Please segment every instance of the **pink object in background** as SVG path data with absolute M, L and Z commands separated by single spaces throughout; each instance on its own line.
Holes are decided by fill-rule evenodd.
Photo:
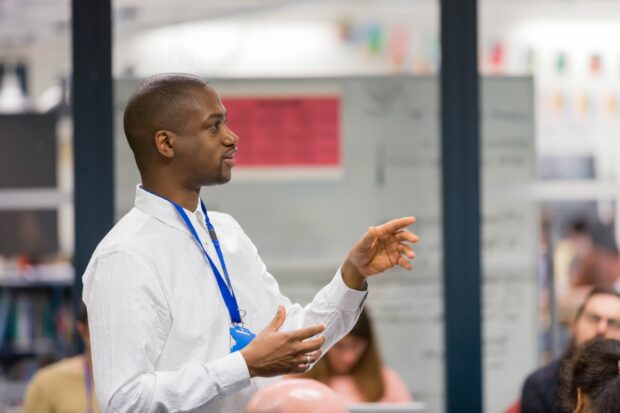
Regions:
M 384 381 L 385 389 L 384 395 L 377 401 L 383 403 L 405 403 L 414 401 L 403 381 L 397 373 L 388 368 L 383 368 L 382 371 Z M 365 401 L 355 382 L 352 375 L 339 375 L 330 378 L 329 385 L 346 404 L 362 403 Z

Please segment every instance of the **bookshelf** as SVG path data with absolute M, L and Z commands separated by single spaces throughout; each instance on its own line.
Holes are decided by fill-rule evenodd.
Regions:
M 9 150 L 0 155 L 0 207 L 0 307 L 0 383 L 19 388 L 43 365 L 72 353 L 74 335 L 72 297 L 75 274 L 70 261 L 73 250 L 72 240 L 73 224 L 71 135 L 68 118 L 60 113 L 43 113 L 0 114 L 0 143 Z M 6 400 L 0 391 L 0 403 Z
M 31 281 L 15 279 L 1 279 L 0 287 L 0 376 L 14 380 L 28 380 L 40 364 L 64 357 L 69 354 L 73 340 L 73 323 L 71 297 L 73 282 L 69 280 L 43 280 Z

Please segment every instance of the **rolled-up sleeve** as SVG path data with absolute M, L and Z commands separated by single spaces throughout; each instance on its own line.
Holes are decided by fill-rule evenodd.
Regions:
M 155 366 L 164 349 L 171 324 L 170 314 L 165 297 L 155 274 L 155 269 L 137 255 L 127 251 L 116 251 L 100 255 L 90 263 L 84 277 L 83 299 L 88 309 L 92 356 L 97 399 L 102 412 L 123 412 L 188 411 L 214 402 L 225 396 L 250 385 L 250 378 L 244 358 L 237 352 L 206 363 L 195 362 L 182 365 L 173 371 L 157 371 Z

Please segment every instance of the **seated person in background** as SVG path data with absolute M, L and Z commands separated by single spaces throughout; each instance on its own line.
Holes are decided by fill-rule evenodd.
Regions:
M 292 379 L 280 381 L 260 390 L 250 399 L 246 409 L 246 413 L 348 413 L 348 409 L 334 392 L 328 387 L 321 383 L 315 381 L 306 379 Z
M 568 361 L 562 371 L 562 400 L 566 410 L 576 413 L 617 413 L 620 409 L 620 341 L 612 339 L 596 339 L 585 344 L 572 359 Z
M 399 403 L 411 402 L 413 400 L 403 381 L 394 371 L 383 366 L 368 314 L 364 309 L 357 322 L 351 331 L 330 349 L 323 358 L 318 361 L 311 370 L 303 374 L 303 377 L 317 380 L 329 386 L 348 404 L 368 402 Z
M 613 288 L 618 279 L 620 272 L 620 256 L 611 230 L 601 224 L 595 225 L 590 224 L 587 219 L 582 217 L 573 221 L 565 238 L 559 241 L 554 253 L 554 278 L 558 309 L 558 317 L 563 324 L 569 325 L 578 307 L 593 287 Z
M 40 369 L 35 375 L 29 384 L 25 394 L 23 410 L 24 413 L 99 413 L 93 383 L 88 321 L 86 308 L 82 302 L 79 309 L 76 329 L 83 341 L 85 349 L 84 354 L 63 360 Z
M 561 368 L 565 361 L 570 359 L 583 344 L 594 338 L 607 338 L 620 339 L 620 295 L 614 289 L 594 288 L 589 294 L 578 311 L 571 328 L 571 341 L 568 348 L 562 357 L 539 369 L 530 375 L 523 385 L 521 401 L 521 413 L 572 413 L 572 411 L 562 408 L 559 395 Z

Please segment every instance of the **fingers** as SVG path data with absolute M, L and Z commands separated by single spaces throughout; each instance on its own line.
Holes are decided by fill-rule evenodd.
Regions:
M 320 357 L 322 353 L 320 350 L 312 352 L 300 354 L 294 359 L 295 364 L 300 365 L 311 364 L 317 361 Z
M 296 348 L 297 351 L 301 353 L 310 353 L 315 351 L 320 350 L 325 341 L 325 336 L 321 336 L 314 339 L 309 340 L 301 342 Z
M 310 363 L 312 363 L 316 362 L 320 358 L 322 354 L 322 350 L 318 350 L 305 354 L 309 357 Z
M 411 270 L 413 267 L 409 260 L 415 259 L 416 255 L 412 248 L 405 244 L 399 244 L 398 249 L 399 255 L 397 263 L 398 265 L 407 270 Z
M 286 318 L 286 311 L 283 305 L 279 305 L 276 314 L 274 318 L 266 328 L 267 329 L 271 331 L 277 331 L 280 329 L 284 322 Z
M 396 239 L 400 242 L 405 242 L 416 243 L 419 241 L 419 237 L 415 234 L 407 230 L 401 230 L 395 234 Z
M 398 265 L 407 270 L 409 270 L 413 269 L 413 265 L 409 262 L 409 260 L 402 256 L 399 258 Z
M 400 244 L 399 247 L 399 253 L 405 256 L 409 259 L 414 259 L 416 255 L 412 248 L 404 244 Z
M 303 341 L 321 333 L 325 330 L 326 326 L 323 324 L 317 324 L 319 325 L 314 325 L 290 332 L 290 339 L 297 341 Z
M 296 371 L 302 370 L 299 372 L 304 372 L 308 370 L 310 366 L 318 360 L 321 356 L 322 352 L 320 350 L 309 353 L 302 354 L 295 359 L 296 367 L 295 365 Z
M 410 225 L 414 223 L 416 219 L 413 217 L 404 217 L 402 218 L 394 219 L 389 221 L 384 224 L 375 227 L 378 233 L 385 234 L 393 233 L 405 228 Z
M 310 326 L 294 331 L 279 331 L 286 316 L 284 306 L 279 306 L 276 315 L 269 325 L 248 345 L 241 352 L 250 373 L 250 377 L 260 376 L 265 377 L 306 371 L 311 363 L 315 362 L 321 356 L 321 348 L 325 342 L 325 337 L 320 335 L 326 328 L 324 324 Z

